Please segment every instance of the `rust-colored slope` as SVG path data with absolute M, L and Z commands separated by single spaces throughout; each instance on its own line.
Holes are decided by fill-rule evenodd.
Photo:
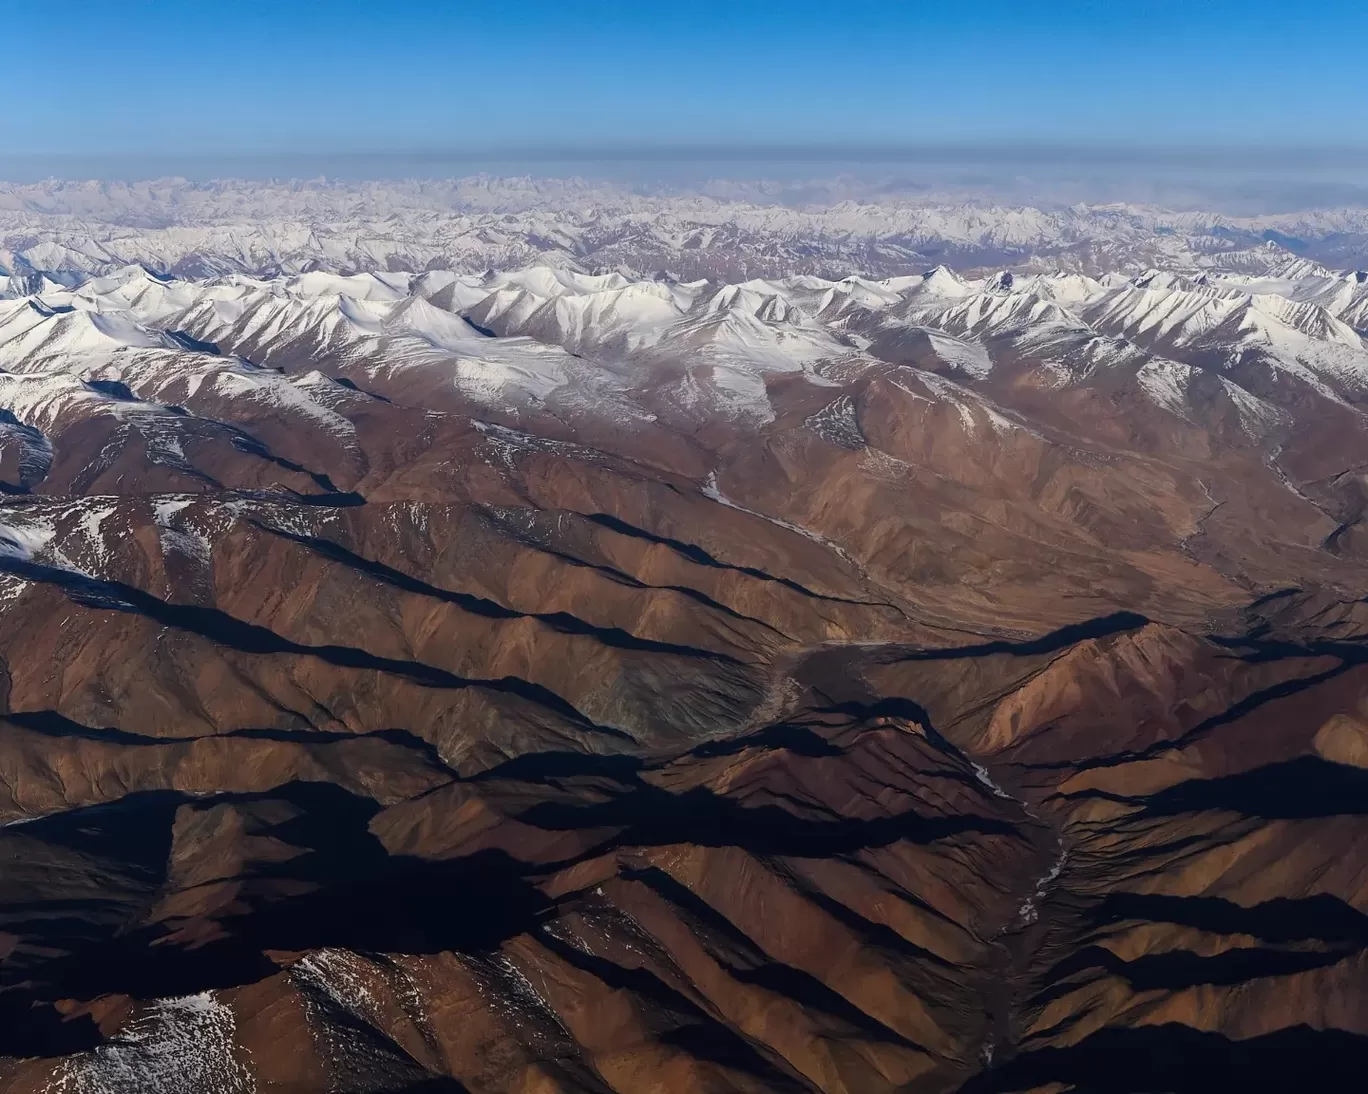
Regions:
M 491 377 L 543 365 L 603 374 L 593 396 L 483 399 L 452 381 L 477 352 L 366 334 L 364 313 L 321 334 L 288 309 L 231 345 L 71 359 L 31 420 L 0 423 L 0 1051 L 0 1092 L 191 1091 L 749 1092 L 1140 1091 L 1339 1089 L 1368 1062 L 1368 864 L 1362 851 L 1368 763 L 1368 628 L 1356 483 L 1368 453 L 1349 402 L 1289 382 L 1260 402 L 1214 371 L 1192 376 L 1179 409 L 1153 397 L 1151 353 L 1057 322 L 1043 306 L 946 359 L 947 329 L 969 338 L 967 311 L 859 314 L 814 297 L 840 356 L 743 374 L 718 331 L 755 330 L 802 350 L 816 323 L 773 293 L 733 286 L 673 358 L 667 345 L 624 364 L 625 342 L 572 341 L 542 313 L 539 337 L 489 338 Z

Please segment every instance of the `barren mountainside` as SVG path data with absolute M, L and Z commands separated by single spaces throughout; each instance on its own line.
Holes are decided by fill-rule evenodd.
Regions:
M 1105 262 L 1027 241 L 1007 269 L 957 273 L 912 246 L 860 268 L 845 243 L 814 254 L 811 272 L 772 277 L 810 237 L 771 225 L 787 246 L 733 277 L 756 240 L 619 244 L 583 228 L 532 253 L 525 208 L 465 212 L 455 260 L 390 244 L 405 233 L 440 251 L 449 219 L 424 236 L 398 215 L 385 235 L 245 237 L 199 210 L 162 224 L 111 221 L 97 189 L 3 192 L 7 290 L 0 300 L 0 1085 L 5 1094 L 430 1092 L 688 1094 L 1354 1090 L 1368 1064 L 1368 281 L 1256 238 L 1204 249 L 1177 235 L 1166 265 L 1119 229 Z M 232 204 L 232 188 L 184 201 Z

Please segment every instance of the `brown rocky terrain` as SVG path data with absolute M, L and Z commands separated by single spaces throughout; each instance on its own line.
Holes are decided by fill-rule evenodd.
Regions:
M 11 1094 L 466 1091 L 473 1094 L 783 1092 L 1354 1090 L 1368 1065 L 1368 581 L 1361 519 L 1368 454 L 1368 353 L 1349 319 L 1225 286 L 924 278 L 677 286 L 535 271 L 480 282 L 417 276 L 177 282 L 139 272 L 0 304 L 0 1092 Z

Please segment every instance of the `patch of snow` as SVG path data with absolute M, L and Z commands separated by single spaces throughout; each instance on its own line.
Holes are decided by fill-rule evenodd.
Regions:
M 847 395 L 843 395 L 806 419 L 804 424 L 816 435 L 837 447 L 858 451 L 866 446 L 866 440 L 860 428 L 853 400 Z
M 45 552 L 55 537 L 55 530 L 51 523 L 33 514 L 11 511 L 0 511 L 0 555 L 25 561 L 33 561 Z
M 1046 873 L 1037 880 L 1033 893 L 1023 903 L 1018 911 L 1018 923 L 1024 926 L 1036 922 L 1039 917 L 1039 907 L 1051 887 L 1065 869 L 1069 857 L 1067 848 L 1061 839 L 1057 858 Z
M 996 796 L 1008 800 L 1017 800 L 998 785 L 992 778 L 986 766 L 977 762 L 970 761 L 976 778 Z
M 1142 389 L 1155 403 L 1179 417 L 1188 419 L 1190 408 L 1187 393 L 1187 386 L 1192 376 L 1192 367 L 1160 357 L 1146 362 L 1136 374 L 1137 381 Z
M 255 1079 L 243 1062 L 235 1040 L 236 1024 L 232 1008 L 219 1002 L 212 991 L 184 997 L 158 1000 L 147 1005 L 141 1014 L 99 1048 L 63 1060 L 46 1088 L 47 1094 L 252 1094 L 256 1089 Z
M 727 507 L 743 512 L 800 535 L 827 548 L 858 569 L 858 565 L 844 548 L 816 532 L 794 523 L 749 509 L 731 500 L 722 494 L 717 484 L 716 471 L 710 472 L 701 491 L 704 496 Z
M 982 379 L 988 377 L 994 368 L 986 349 L 980 343 L 961 339 L 930 329 L 924 329 L 923 333 L 928 339 L 934 352 L 946 364 L 962 371 L 975 379 Z

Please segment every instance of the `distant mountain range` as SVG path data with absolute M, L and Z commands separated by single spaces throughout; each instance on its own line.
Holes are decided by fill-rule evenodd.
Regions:
M 234 272 L 270 277 L 319 270 L 339 273 L 439 269 L 468 273 L 546 263 L 585 272 L 740 280 L 800 273 L 839 278 L 852 273 L 878 277 L 917 273 L 941 263 L 963 270 L 986 268 L 1138 273 L 1153 266 L 1190 274 L 1210 269 L 1259 273 L 1288 252 L 1338 269 L 1368 265 L 1368 209 L 1315 210 L 1267 216 L 1240 216 L 1122 204 L 1042 208 L 997 205 L 954 197 L 908 197 L 839 184 L 792 186 L 721 184 L 701 192 L 648 192 L 571 180 L 475 178 L 445 182 L 259 184 L 239 182 L 62 183 L 0 186 L 0 271 L 19 278 L 42 272 L 61 282 L 135 263 L 186 278 Z

